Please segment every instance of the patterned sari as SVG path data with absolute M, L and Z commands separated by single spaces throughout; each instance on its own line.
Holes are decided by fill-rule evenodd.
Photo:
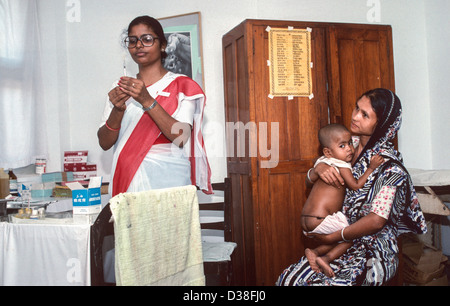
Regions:
M 411 232 L 420 234 L 426 232 L 426 226 L 424 217 L 419 205 L 415 191 L 409 175 L 403 164 L 401 154 L 395 150 L 391 141 L 401 126 L 401 104 L 392 92 L 392 102 L 387 108 L 384 122 L 378 125 L 373 134 L 353 166 L 353 173 L 356 178 L 360 177 L 368 167 L 371 157 L 376 154 L 380 154 L 385 158 L 386 162 L 375 170 L 368 180 L 363 188 L 353 191 L 348 188 L 342 209 L 351 224 L 372 212 L 373 201 L 387 188 L 395 191 L 392 206 L 385 226 L 379 232 L 353 240 L 353 246 L 348 249 L 346 253 L 330 263 L 335 275 L 333 279 L 322 273 L 317 273 L 312 270 L 306 257 L 302 257 L 298 263 L 292 265 L 283 271 L 278 280 L 276 285 L 293 286 L 327 285 L 332 286 L 381 285 L 394 277 L 397 271 L 398 263 L 398 236 L 404 233 Z

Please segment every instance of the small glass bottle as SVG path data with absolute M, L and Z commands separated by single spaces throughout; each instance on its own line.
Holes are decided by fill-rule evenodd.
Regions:
M 36 209 L 32 209 L 31 216 L 30 214 L 30 219 L 34 220 L 38 220 L 39 218 L 38 210 Z
M 30 208 L 25 208 L 25 212 L 24 217 L 25 219 L 29 219 L 31 215 L 32 211 L 32 209 Z
M 25 214 L 25 212 L 23 208 L 21 208 L 17 211 L 19 212 L 14 216 L 17 218 L 23 219 Z

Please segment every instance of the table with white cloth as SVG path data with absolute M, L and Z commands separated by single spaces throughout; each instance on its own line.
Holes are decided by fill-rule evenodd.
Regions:
M 31 285 L 41 286 L 50 285 L 90 285 L 90 224 L 24 224 L 0 223 L 0 271 L 0 285 L 22 285 L 26 286 Z
M 90 257 L 90 223 L 72 218 L 46 218 L 42 220 L 15 220 L 20 223 L 0 223 L 0 285 L 9 286 L 29 286 L 48 286 L 52 285 L 67 286 L 86 286 L 91 284 Z M 55 211 L 63 211 L 71 207 L 71 199 L 62 199 L 57 203 L 51 204 L 46 210 L 55 212 L 54 204 L 58 207 Z M 110 199 L 102 196 L 102 202 L 106 202 Z

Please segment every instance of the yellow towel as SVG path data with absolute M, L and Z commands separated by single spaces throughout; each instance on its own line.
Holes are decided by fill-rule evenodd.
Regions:
M 115 243 L 115 272 L 117 285 L 190 285 L 205 285 L 203 266 L 201 235 L 197 194 L 195 186 L 184 186 L 173 188 L 120 194 L 111 199 L 110 203 L 112 213 L 114 217 Z

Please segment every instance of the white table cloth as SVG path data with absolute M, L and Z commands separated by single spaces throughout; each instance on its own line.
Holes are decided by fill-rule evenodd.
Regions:
M 90 285 L 90 224 L 22 224 L 0 223 L 0 285 L 44 286 L 48 285 L 71 286 Z

